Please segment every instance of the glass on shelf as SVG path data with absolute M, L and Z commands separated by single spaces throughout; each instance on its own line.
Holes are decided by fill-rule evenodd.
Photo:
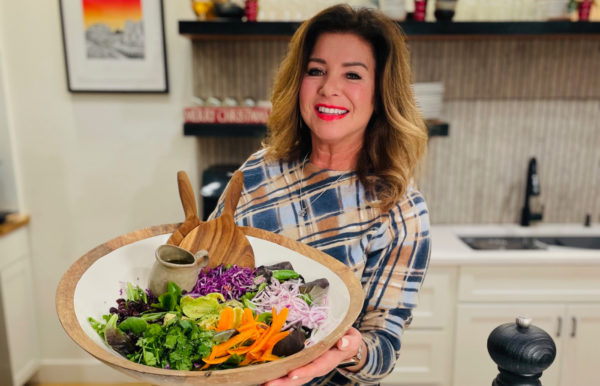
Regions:
M 202 21 L 209 20 L 214 18 L 214 3 L 210 0 L 191 0 L 192 7 L 196 15 L 198 20 Z

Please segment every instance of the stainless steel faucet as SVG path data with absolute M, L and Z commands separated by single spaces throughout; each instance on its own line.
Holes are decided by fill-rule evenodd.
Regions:
M 543 217 L 543 209 L 538 213 L 532 212 L 530 206 L 530 198 L 533 196 L 540 196 L 540 187 L 537 169 L 537 163 L 536 158 L 531 158 L 529 162 L 527 175 L 526 190 L 524 206 L 521 213 L 521 219 L 520 224 L 523 226 L 529 226 L 531 221 L 541 221 Z

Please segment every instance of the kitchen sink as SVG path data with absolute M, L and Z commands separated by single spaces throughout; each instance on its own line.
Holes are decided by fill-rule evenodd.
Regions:
M 539 237 L 536 239 L 545 244 L 550 245 L 568 247 L 576 248 L 595 249 L 600 249 L 600 236 L 586 236 L 568 237 L 563 236 L 559 237 Z
M 550 246 L 557 246 L 573 248 L 594 249 L 600 249 L 600 236 L 558 236 L 554 237 L 548 236 L 524 236 L 520 237 L 488 236 L 472 236 L 470 237 L 460 237 L 461 240 L 473 249 L 478 250 L 542 250 L 546 249 Z
M 461 240 L 473 249 L 478 250 L 527 250 L 546 249 L 547 245 L 540 242 L 534 237 L 497 237 L 477 236 L 475 237 L 460 237 Z

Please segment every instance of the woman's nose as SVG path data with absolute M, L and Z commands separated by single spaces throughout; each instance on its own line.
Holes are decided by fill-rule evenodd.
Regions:
M 335 79 L 329 76 L 325 76 L 327 77 L 323 77 L 323 81 L 320 88 L 319 89 L 319 93 L 324 96 L 328 96 L 337 95 L 339 94 L 339 86 Z

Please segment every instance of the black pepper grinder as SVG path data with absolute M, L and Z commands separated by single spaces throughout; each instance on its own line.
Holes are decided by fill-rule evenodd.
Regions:
M 542 329 L 531 324 L 531 318 L 520 316 L 516 318 L 516 323 L 506 323 L 495 328 L 488 337 L 487 346 L 488 351 L 494 362 L 498 365 L 499 373 L 493 382 L 491 386 L 541 386 L 540 378 L 543 371 L 551 365 L 556 355 L 556 347 L 552 338 Z

